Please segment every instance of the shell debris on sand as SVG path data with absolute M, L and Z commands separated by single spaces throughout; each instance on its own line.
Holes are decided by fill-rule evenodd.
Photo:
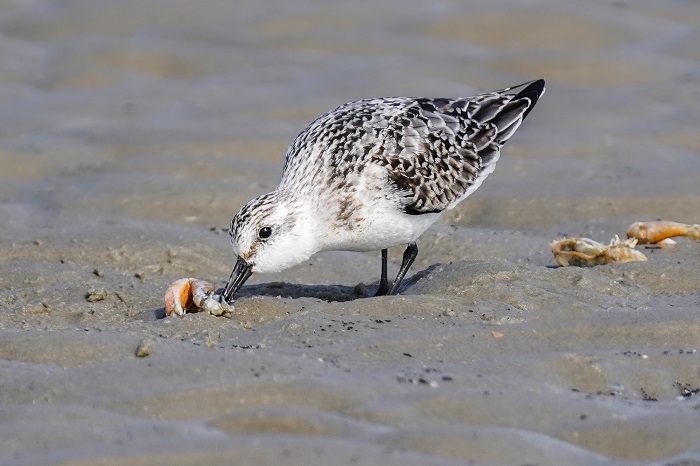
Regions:
M 168 288 L 165 294 L 165 305 L 166 315 L 169 316 L 174 313 L 181 317 L 188 312 L 194 312 L 205 311 L 212 315 L 219 316 L 230 317 L 234 309 L 233 305 L 227 304 L 216 299 L 214 293 L 215 287 L 210 283 L 203 280 L 192 278 L 184 278 L 174 281 Z
M 588 238 L 565 238 L 552 243 L 552 251 L 558 265 L 563 266 L 572 266 L 587 267 L 612 263 L 617 263 L 639 261 L 645 261 L 648 259 L 639 251 L 634 249 L 638 240 L 633 238 L 622 240 L 616 235 L 611 241 L 609 245 L 605 245 Z
M 660 221 L 640 222 L 635 222 L 628 227 L 626 233 L 628 237 L 637 239 L 640 244 L 650 244 L 671 245 L 676 243 L 671 238 L 678 236 L 685 236 L 693 240 L 700 240 L 700 224 L 690 225 L 672 221 Z

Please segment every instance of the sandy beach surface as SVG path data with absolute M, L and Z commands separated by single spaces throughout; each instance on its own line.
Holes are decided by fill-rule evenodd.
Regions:
M 674 248 L 640 247 L 648 262 L 584 268 L 556 268 L 549 243 L 567 235 L 607 242 L 634 221 L 664 219 L 700 224 L 700 3 L 694 0 L 650 1 L 362 1 L 358 2 L 178 0 L 4 0 L 0 6 L 0 465 L 347 464 L 418 465 L 700 465 L 700 243 L 681 238 Z M 288 143 L 316 116 L 346 101 L 375 96 L 464 96 L 540 78 L 547 78 L 547 93 L 504 151 L 496 171 L 472 197 L 447 213 L 419 240 L 419 256 L 400 295 L 368 299 L 379 281 L 380 253 L 328 252 L 280 274 L 254 275 L 240 293 L 231 319 L 203 314 L 165 318 L 162 298 L 169 282 L 192 276 L 223 286 L 235 262 L 225 228 L 242 203 L 275 187 Z M 390 249 L 390 273 L 396 273 L 402 250 Z

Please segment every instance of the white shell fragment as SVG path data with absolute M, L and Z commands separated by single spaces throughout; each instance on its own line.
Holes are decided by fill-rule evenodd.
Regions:
M 552 243 L 552 250 L 556 262 L 561 266 L 572 266 L 587 267 L 612 263 L 617 263 L 637 261 L 645 261 L 648 259 L 639 251 L 634 249 L 637 243 L 636 238 L 622 240 L 616 235 L 611 241 L 609 245 L 605 245 L 588 238 L 565 238 Z
M 218 295 L 214 294 L 215 288 L 212 284 L 206 281 L 193 278 L 184 278 L 175 281 L 170 285 L 165 294 L 165 309 L 168 316 L 174 313 L 180 317 L 189 312 L 196 312 L 205 311 L 215 316 L 219 316 L 230 317 L 234 309 L 233 305 L 219 302 Z

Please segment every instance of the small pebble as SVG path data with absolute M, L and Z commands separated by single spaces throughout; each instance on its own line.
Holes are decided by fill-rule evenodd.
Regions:
M 86 297 L 87 301 L 92 302 L 102 301 L 106 298 L 107 294 L 104 290 L 90 290 L 86 295 Z
M 103 277 L 104 275 L 104 274 L 100 269 L 96 268 L 93 270 L 93 274 L 98 277 Z
M 135 355 L 140 358 L 146 357 L 152 354 L 154 350 L 155 342 L 148 338 L 144 338 L 139 344 L 136 350 Z

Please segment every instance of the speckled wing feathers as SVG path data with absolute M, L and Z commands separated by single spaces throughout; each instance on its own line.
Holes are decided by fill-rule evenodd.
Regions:
M 502 146 L 512 135 L 544 91 L 544 81 L 538 80 L 517 87 L 467 98 L 450 99 L 440 98 L 402 98 L 368 99 L 345 104 L 317 119 L 297 137 L 287 152 L 281 185 L 292 185 L 303 189 L 304 184 L 327 183 L 329 189 L 342 190 L 349 175 L 361 173 L 370 163 L 386 168 L 388 177 L 405 212 L 411 214 L 437 212 L 451 208 L 474 191 L 494 168 Z M 509 90 L 525 86 L 519 94 L 510 94 Z

